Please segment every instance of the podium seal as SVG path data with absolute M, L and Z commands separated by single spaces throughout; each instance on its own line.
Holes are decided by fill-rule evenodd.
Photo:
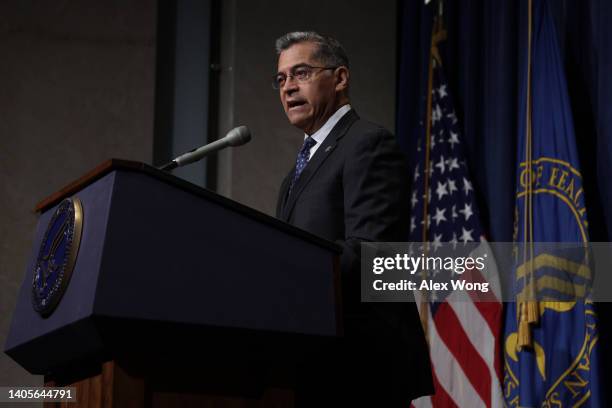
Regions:
M 64 199 L 55 211 L 46 229 L 36 260 L 32 283 L 32 301 L 34 309 L 43 317 L 48 317 L 59 303 L 68 285 L 76 261 L 80 243 L 83 223 L 83 215 L 82 204 L 78 198 Z

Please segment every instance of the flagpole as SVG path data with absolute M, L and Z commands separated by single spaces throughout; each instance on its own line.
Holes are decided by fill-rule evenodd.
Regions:
M 427 232 L 429 228 L 427 218 L 428 213 L 429 191 L 430 166 L 431 132 L 432 94 L 433 70 L 432 59 L 432 53 L 437 26 L 437 19 L 434 19 L 429 57 L 428 72 L 427 101 L 425 145 L 425 158 L 423 168 L 424 176 L 423 219 L 422 236 L 421 240 L 426 252 L 428 248 L 428 237 Z M 427 291 L 422 291 L 419 311 L 422 327 L 429 344 L 429 334 L 428 330 L 429 314 L 429 296 Z M 422 271 L 422 278 L 426 278 L 426 271 Z
M 441 60 L 437 44 L 446 39 L 446 33 L 443 23 L 443 8 L 442 6 L 443 0 L 438 0 L 438 14 L 434 17 L 429 58 L 428 73 L 426 129 L 425 142 L 424 181 L 423 214 L 422 243 L 424 244 L 424 252 L 427 253 L 428 249 L 428 231 L 429 227 L 428 218 L 429 209 L 428 205 L 430 200 L 429 193 L 430 163 L 431 139 L 432 94 L 433 88 L 433 63 L 441 64 Z M 429 295 L 427 291 L 423 291 L 420 301 L 419 313 L 422 325 L 427 339 L 429 340 L 428 330 L 429 322 Z M 421 275 L 424 280 L 427 276 L 425 270 Z
M 539 319 L 539 308 L 536 299 L 535 272 L 533 244 L 533 191 L 532 152 L 532 117 L 531 94 L 531 73 L 532 63 L 531 59 L 532 49 L 532 0 L 528 0 L 528 37 L 526 107 L 526 156 L 525 161 L 526 183 L 526 193 L 524 208 L 524 236 L 523 259 L 525 266 L 524 284 L 528 299 L 519 299 L 519 321 L 518 340 L 517 345 L 519 349 L 527 347 L 532 347 L 531 324 L 536 323 Z

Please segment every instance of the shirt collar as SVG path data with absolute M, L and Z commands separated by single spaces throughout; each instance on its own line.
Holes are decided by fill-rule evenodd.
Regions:
M 321 145 L 331 131 L 338 122 L 351 108 L 350 104 L 346 104 L 339 108 L 326 122 L 322 127 L 310 136 L 316 141 L 317 145 Z M 310 135 L 305 134 L 304 139 L 308 138 Z

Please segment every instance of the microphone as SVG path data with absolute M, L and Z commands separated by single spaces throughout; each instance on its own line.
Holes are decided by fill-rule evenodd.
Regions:
M 251 139 L 251 134 L 249 130 L 246 126 L 239 126 L 228 132 L 225 137 L 181 155 L 169 162 L 158 168 L 165 171 L 174 169 L 200 160 L 207 155 L 230 146 L 239 146 L 248 143 Z

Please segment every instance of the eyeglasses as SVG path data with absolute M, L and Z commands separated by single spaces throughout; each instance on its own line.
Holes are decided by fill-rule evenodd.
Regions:
M 277 90 L 283 87 L 289 78 L 293 78 L 299 83 L 305 83 L 309 81 L 312 77 L 315 70 L 333 70 L 337 68 L 337 66 L 324 67 L 320 67 L 312 66 L 304 64 L 294 67 L 291 72 L 287 75 L 283 73 L 278 73 L 273 76 L 272 81 L 272 85 L 273 89 Z

